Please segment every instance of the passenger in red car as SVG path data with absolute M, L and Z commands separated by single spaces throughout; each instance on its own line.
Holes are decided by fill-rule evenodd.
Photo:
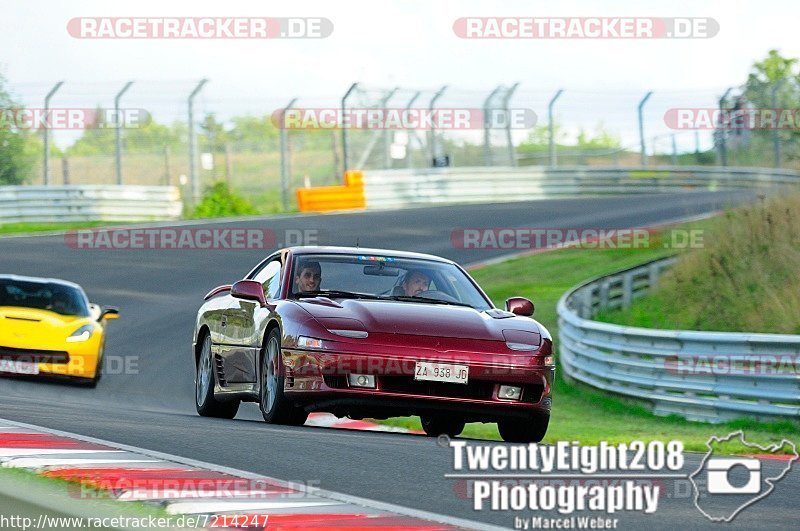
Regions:
M 321 267 L 319 262 L 313 261 L 308 261 L 298 263 L 298 271 L 295 277 L 295 284 L 299 292 L 310 292 L 319 290 L 321 282 Z

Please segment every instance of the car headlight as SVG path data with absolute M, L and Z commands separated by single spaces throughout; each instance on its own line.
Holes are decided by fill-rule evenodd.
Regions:
M 320 339 L 309 337 L 304 336 L 300 336 L 297 342 L 297 346 L 302 348 L 321 349 L 323 348 L 323 341 Z
M 67 338 L 66 341 L 72 343 L 80 342 L 84 342 L 89 340 L 94 330 L 94 326 L 86 324 L 80 327 Z
M 541 338 L 540 334 L 529 331 L 507 329 L 502 332 L 505 339 L 507 347 L 512 350 L 519 351 L 535 351 L 539 349 L 541 342 Z

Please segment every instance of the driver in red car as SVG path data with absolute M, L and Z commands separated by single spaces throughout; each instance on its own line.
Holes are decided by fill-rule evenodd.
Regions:
M 311 292 L 319 290 L 321 282 L 321 267 L 318 261 L 305 261 L 298 264 L 298 271 L 295 277 L 295 284 L 299 292 Z
M 401 285 L 403 291 L 405 296 L 417 296 L 418 294 L 429 290 L 430 280 L 427 274 L 420 270 L 411 270 L 407 272 Z

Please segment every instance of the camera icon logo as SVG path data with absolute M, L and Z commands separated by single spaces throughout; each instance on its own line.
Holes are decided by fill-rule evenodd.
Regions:
M 761 464 L 759 460 L 754 458 L 717 458 L 709 459 L 706 465 L 707 469 L 707 493 L 712 494 L 758 494 L 761 490 Z M 750 474 L 746 481 L 743 485 L 733 481 L 732 473 L 742 469 Z
M 695 471 L 688 476 L 694 490 L 694 504 L 699 511 L 710 520 L 716 522 L 730 522 L 743 510 L 769 495 L 790 470 L 794 462 L 800 458 L 795 443 L 783 438 L 779 443 L 763 446 L 745 441 L 744 433 L 740 430 L 723 437 L 711 437 L 707 442 L 708 451 Z M 765 462 L 761 460 L 772 456 L 781 458 Z

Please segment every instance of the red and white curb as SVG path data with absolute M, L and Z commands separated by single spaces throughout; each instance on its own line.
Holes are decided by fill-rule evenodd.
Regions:
M 69 481 L 72 495 L 77 499 L 96 497 L 98 492 L 119 502 L 141 501 L 161 507 L 170 515 L 226 515 L 221 521 L 246 521 L 248 529 L 359 529 L 404 530 L 489 529 L 490 527 L 469 521 L 309 487 L 212 464 L 36 426 L 0 419 L 0 466 L 30 470 L 42 476 Z M 246 518 L 257 514 L 267 521 L 254 525 L 260 518 Z

